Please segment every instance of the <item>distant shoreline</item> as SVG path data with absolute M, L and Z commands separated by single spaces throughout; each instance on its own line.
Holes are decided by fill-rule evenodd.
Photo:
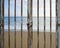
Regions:
M 23 30 L 22 32 L 28 32 L 28 30 Z M 15 30 L 10 30 L 10 32 L 15 32 Z M 16 30 L 16 32 L 20 32 L 22 31 L 20 30 Z M 6 32 L 8 32 L 8 30 L 3 31 Z M 32 32 L 38 32 L 36 31 L 32 30 L 34 31 Z M 41 32 L 45 32 L 43 31 L 38 31 Z M 46 31 L 46 33 L 48 32 L 50 31 Z M 57 32 L 52 32 L 55 33 Z

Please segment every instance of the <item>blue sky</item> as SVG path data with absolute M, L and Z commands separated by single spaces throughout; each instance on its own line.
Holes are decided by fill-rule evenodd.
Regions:
M 45 0 L 39 0 L 39 16 L 44 16 L 44 4 L 43 1 Z M 17 4 L 16 9 L 16 15 L 19 16 L 21 15 L 21 11 L 20 13 L 21 9 L 20 10 L 21 6 L 21 3 L 20 5 L 21 1 L 22 0 L 17 0 L 16 3 L 17 3 L 16 6 Z M 33 0 L 33 12 L 32 10 L 33 16 L 37 16 L 37 0 Z M 10 16 L 14 16 L 14 0 L 10 0 Z M 27 16 L 27 0 L 23 0 L 23 16 Z M 50 0 L 46 0 L 46 16 L 50 16 Z M 55 5 L 55 1 L 57 0 L 52 0 L 51 4 L 52 2 L 52 16 L 55 17 L 56 15 L 56 13 L 55 8 L 56 10 Z M 8 0 L 5 0 L 5 16 L 8 16 Z

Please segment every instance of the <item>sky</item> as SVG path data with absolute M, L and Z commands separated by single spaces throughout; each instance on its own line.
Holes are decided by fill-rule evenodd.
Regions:
M 44 0 L 39 0 L 39 16 L 44 16 Z M 16 3 L 16 16 L 21 16 L 21 0 L 17 0 Z M 33 5 L 32 12 L 32 16 L 37 16 L 37 0 L 33 0 Z M 46 4 L 45 7 L 46 5 L 45 13 L 46 11 L 46 15 L 47 17 L 50 16 L 50 0 L 45 0 Z M 52 12 L 52 17 L 55 17 L 56 15 L 56 8 L 55 7 L 56 3 L 54 2 L 57 0 L 52 0 L 51 5 L 52 5 L 52 9 L 51 12 L 52 10 L 51 14 Z M 14 0 L 10 0 L 10 16 L 14 16 Z M 23 16 L 27 16 L 27 0 L 23 0 Z M 6 3 L 4 3 L 5 7 L 5 12 L 4 12 L 6 17 L 7 15 L 8 17 L 8 0 L 3 1 Z
M 39 15 L 40 17 L 44 17 L 44 0 L 39 0 Z M 21 16 L 21 0 L 16 0 L 16 16 Z M 51 10 L 52 16 L 53 17 L 56 17 L 56 0 L 51 0 L 51 4 L 52 8 Z M 38 17 L 37 16 L 37 0 L 33 0 L 33 4 L 31 5 L 33 5 L 32 10 L 32 16 Z M 46 4 L 45 6 L 47 7 L 45 9 L 46 17 L 50 17 L 50 0 L 45 0 Z M 10 16 L 14 16 L 14 0 L 10 0 Z M 23 0 L 23 16 L 27 16 L 27 0 Z M 5 9 L 4 14 L 6 16 L 8 16 L 8 0 L 3 0 L 5 1 L 4 5 L 5 5 L 4 11 Z M 52 17 L 52 28 L 52 29 L 55 33 L 56 27 L 56 18 L 53 19 Z M 46 29 L 49 30 L 50 26 L 49 27 L 50 23 L 50 18 L 46 18 Z M 45 27 L 44 26 L 44 23 L 42 22 L 41 26 Z M 43 20 L 38 20 L 41 21 Z

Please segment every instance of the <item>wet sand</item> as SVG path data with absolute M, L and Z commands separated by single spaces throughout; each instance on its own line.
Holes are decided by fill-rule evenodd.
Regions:
M 16 48 L 21 48 L 21 32 L 17 32 L 16 35 Z M 39 34 L 39 48 L 44 48 L 44 34 L 45 33 L 41 32 Z M 23 43 L 22 41 L 23 46 L 22 44 L 23 48 L 27 48 L 27 39 L 28 35 L 27 32 L 23 32 L 23 39 L 22 37 L 23 41 L 22 39 Z M 10 48 L 14 48 L 14 32 L 10 32 Z M 33 48 L 37 48 L 37 32 L 33 32 Z M 50 48 L 50 33 L 48 32 L 46 32 L 46 48 Z M 4 48 L 8 48 L 8 32 L 5 32 L 4 35 Z M 52 48 L 56 48 L 56 33 L 53 32 L 52 35 Z

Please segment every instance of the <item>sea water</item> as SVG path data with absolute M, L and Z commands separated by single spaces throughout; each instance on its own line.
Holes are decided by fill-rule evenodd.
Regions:
M 21 29 L 21 16 L 16 16 L 16 31 L 20 31 Z M 44 17 L 39 17 L 39 31 L 42 31 L 43 33 L 44 29 Z M 50 30 L 50 18 L 48 16 L 46 19 L 45 28 L 48 33 Z M 23 27 L 23 31 L 27 31 L 27 17 L 25 16 L 23 16 L 22 20 L 23 18 L 23 25 L 22 23 Z M 7 31 L 8 31 L 8 16 L 4 16 L 4 30 Z M 10 31 L 14 31 L 14 16 L 11 16 L 10 19 Z M 37 31 L 37 17 L 32 17 L 33 21 L 33 25 L 32 28 L 33 26 L 33 31 Z M 52 19 L 52 31 L 55 31 L 56 29 L 56 18 L 54 16 Z

